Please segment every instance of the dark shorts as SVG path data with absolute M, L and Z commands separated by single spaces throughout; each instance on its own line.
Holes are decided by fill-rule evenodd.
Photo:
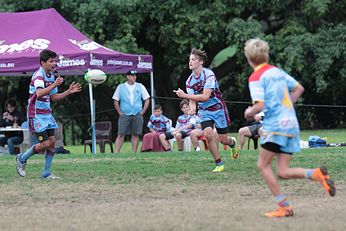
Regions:
M 281 151 L 281 146 L 275 143 L 270 142 L 266 142 L 268 143 L 261 144 L 261 147 L 269 151 L 277 153 L 283 153 L 287 154 L 292 155 L 292 153 L 288 153 L 288 152 Z
M 41 143 L 49 139 L 49 137 L 54 136 L 54 130 L 56 129 L 48 129 L 42 132 L 35 132 L 35 135 L 38 141 Z
M 118 125 L 118 135 L 122 136 L 127 135 L 142 135 L 143 127 L 143 118 L 142 114 L 139 113 L 135 115 L 128 115 L 122 114 L 124 115 L 119 116 Z
M 167 132 L 165 133 L 166 139 L 167 140 L 174 138 L 174 137 L 171 132 Z M 182 131 L 180 132 L 179 132 L 182 136 L 183 139 L 189 135 L 185 132 L 183 131 Z
M 207 120 L 209 121 L 205 121 L 201 122 L 201 124 L 202 130 L 203 130 L 208 127 L 210 127 L 214 129 L 215 125 L 214 121 L 212 120 Z M 228 132 L 228 127 L 222 128 L 217 128 L 216 126 L 217 133 L 220 134 L 227 134 Z
M 262 126 L 262 125 L 261 123 L 257 123 L 255 124 L 254 124 L 247 126 L 249 129 L 251 133 L 251 136 L 254 137 L 258 135 L 259 135 L 259 130 Z

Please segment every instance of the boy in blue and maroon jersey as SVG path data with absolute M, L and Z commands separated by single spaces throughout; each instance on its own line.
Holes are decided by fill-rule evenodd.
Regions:
M 196 102 L 198 102 L 198 112 L 201 117 L 201 124 L 204 135 L 206 137 L 209 148 L 216 164 L 216 168 L 212 172 L 223 172 L 225 169 L 218 148 L 218 141 L 225 145 L 228 145 L 231 149 L 232 158 L 236 159 L 239 153 L 236 144 L 236 138 L 227 136 L 230 119 L 227 107 L 226 106 L 222 97 L 218 82 L 215 75 L 212 70 L 202 67 L 208 57 L 204 51 L 193 48 L 190 54 L 189 61 L 189 67 L 192 72 L 187 81 L 186 84 L 187 93 L 180 89 L 174 91 L 178 97 L 184 98 L 189 100 L 191 110 L 189 114 L 196 114 Z M 218 137 L 214 135 L 214 127 L 217 131 Z
M 142 145 L 141 152 L 154 151 L 152 152 L 170 151 L 170 147 L 169 149 L 164 148 L 159 138 L 160 135 L 170 130 L 171 126 L 171 121 L 167 117 L 162 114 L 163 112 L 161 105 L 155 105 L 154 108 L 154 112 L 150 117 L 147 126 L 149 128 L 150 132 L 145 134 L 143 137 L 142 141 Z
M 180 103 L 180 109 L 185 113 L 178 117 L 176 125 L 173 131 L 168 131 L 160 135 L 160 140 L 165 149 L 171 149 L 169 142 L 167 140 L 175 138 L 177 142 L 178 146 L 178 151 L 183 151 L 184 138 L 190 136 L 193 146 L 195 150 L 200 151 L 198 137 L 203 136 L 203 132 L 202 132 L 200 123 L 200 119 L 198 115 L 191 115 L 187 113 L 190 111 L 189 100 L 183 99 Z
M 56 179 L 59 178 L 51 174 L 51 165 L 55 152 L 55 144 L 54 129 L 59 128 L 52 114 L 51 101 L 58 101 L 63 99 L 69 95 L 81 91 L 81 87 L 79 83 L 71 83 L 68 90 L 62 93 L 58 93 L 57 87 L 63 83 L 64 79 L 59 76 L 55 79 L 53 72 L 56 66 L 57 60 L 56 61 L 57 54 L 50 50 L 44 50 L 40 52 L 40 63 L 41 67 L 33 74 L 29 88 L 28 116 L 30 131 L 35 133 L 36 136 L 39 143 L 34 145 L 24 153 L 17 155 L 16 159 L 17 165 L 17 171 L 20 176 L 25 177 L 26 173 L 25 169 L 27 161 L 32 155 L 42 152 L 45 152 L 45 161 L 44 170 L 41 176 L 46 179 Z

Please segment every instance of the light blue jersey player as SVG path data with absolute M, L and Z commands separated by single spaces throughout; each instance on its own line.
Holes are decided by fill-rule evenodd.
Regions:
M 249 86 L 251 97 L 253 102 L 265 102 L 264 114 L 266 115 L 262 125 L 261 145 L 270 142 L 280 145 L 282 151 L 287 153 L 300 152 L 299 126 L 295 111 L 291 100 L 290 93 L 299 83 L 292 77 L 283 70 L 269 64 L 265 64 L 257 71 L 252 74 L 249 79 Z
M 216 164 L 216 168 L 212 172 L 222 172 L 225 170 L 223 161 L 222 162 L 218 148 L 218 139 L 222 144 L 230 146 L 233 159 L 238 158 L 238 150 L 236 146 L 236 141 L 234 137 L 228 137 L 227 135 L 230 122 L 228 111 L 221 94 L 215 75 L 212 70 L 202 67 L 208 57 L 204 51 L 193 48 L 190 54 L 189 61 L 189 67 L 192 72 L 186 83 L 187 93 L 180 89 L 173 91 L 180 97 L 190 100 L 190 105 L 191 111 L 189 114 L 196 114 L 196 102 L 198 102 L 198 113 L 201 117 L 201 124 L 204 135 L 208 142 L 210 150 Z M 214 132 L 215 128 L 218 135 L 218 138 Z
M 253 105 L 244 111 L 244 117 L 249 120 L 253 120 L 256 113 L 263 111 L 265 115 L 263 122 L 261 138 L 261 147 L 257 166 L 260 173 L 275 198 L 275 202 L 280 206 L 275 210 L 264 214 L 266 216 L 271 218 L 293 216 L 293 207 L 291 202 L 286 194 L 282 194 L 281 190 L 272 168 L 272 160 L 276 157 L 276 174 L 283 179 L 298 179 L 305 178 L 316 181 L 321 183 L 330 196 L 334 196 L 336 192 L 334 183 L 330 178 L 327 168 L 323 166 L 314 169 L 292 168 L 289 167 L 293 152 L 297 152 L 300 150 L 299 143 L 299 126 L 293 105 L 304 92 L 304 88 L 292 77 L 282 70 L 274 66 L 268 64 L 269 56 L 269 43 L 257 38 L 248 40 L 245 45 L 244 50 L 245 55 L 249 64 L 254 70 L 253 74 L 249 78 L 249 87 Z

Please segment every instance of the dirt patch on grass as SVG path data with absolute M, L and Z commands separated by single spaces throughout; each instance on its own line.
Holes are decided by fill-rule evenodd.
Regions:
M 139 185 L 110 185 L 104 182 L 80 184 L 67 183 L 63 181 L 35 184 L 40 185 L 29 189 L 21 185 L 13 185 L 10 190 L 5 188 L 0 189 L 1 200 L 0 213 L 0 230 L 268 230 L 346 230 L 345 216 L 346 212 L 344 205 L 346 201 L 345 184 L 338 184 L 337 196 L 333 198 L 326 195 L 320 185 L 309 182 L 290 183 L 282 187 L 285 192 L 292 193 L 292 198 L 294 202 L 295 214 L 294 218 L 270 219 L 263 217 L 263 212 L 273 209 L 275 205 L 269 191 L 263 184 L 259 185 L 237 184 L 238 185 L 190 184 L 185 185 L 160 182 L 151 182 Z

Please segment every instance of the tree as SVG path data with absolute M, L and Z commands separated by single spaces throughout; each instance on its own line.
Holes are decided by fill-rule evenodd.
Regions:
M 339 105 L 344 103 L 346 79 L 345 55 L 346 43 L 344 16 L 346 1 L 328 0 L 285 1 L 275 0 L 270 1 L 258 0 L 217 0 L 213 1 L 179 0 L 138 0 L 118 1 L 110 0 L 70 1 L 66 0 L 54 1 L 34 1 L 24 2 L 17 0 L 2 0 L 0 11 L 25 11 L 53 7 L 57 9 L 64 17 L 81 31 L 96 41 L 115 50 L 130 53 L 151 53 L 154 58 L 154 71 L 156 95 L 160 97 L 157 101 L 164 105 L 164 112 L 173 119 L 179 114 L 178 100 L 168 100 L 167 97 L 175 97 L 171 90 L 178 88 L 185 88 L 185 81 L 190 73 L 187 63 L 191 48 L 196 47 L 206 50 L 208 54 L 207 67 L 217 54 L 224 49 L 231 46 L 236 50 L 235 54 L 226 59 L 219 65 L 212 68 L 220 82 L 224 97 L 229 103 L 234 124 L 232 128 L 233 132 L 244 123 L 243 111 L 247 104 L 234 104 L 233 101 L 249 102 L 250 98 L 247 86 L 247 79 L 252 70 L 247 66 L 243 51 L 245 41 L 254 37 L 266 38 L 270 45 L 270 62 L 283 68 L 298 79 L 307 89 L 299 103 Z M 346 116 L 343 108 L 326 110 L 322 107 L 297 107 L 303 126 L 335 127 L 343 124 Z M 102 99 L 111 97 L 112 92 L 117 84 L 122 81 L 121 77 L 112 76 L 102 88 Z M 112 103 L 107 101 L 107 105 L 102 109 L 113 108 Z M 83 113 L 87 108 L 87 95 L 83 95 L 83 99 L 86 103 Z M 114 112 L 111 120 L 116 120 Z

